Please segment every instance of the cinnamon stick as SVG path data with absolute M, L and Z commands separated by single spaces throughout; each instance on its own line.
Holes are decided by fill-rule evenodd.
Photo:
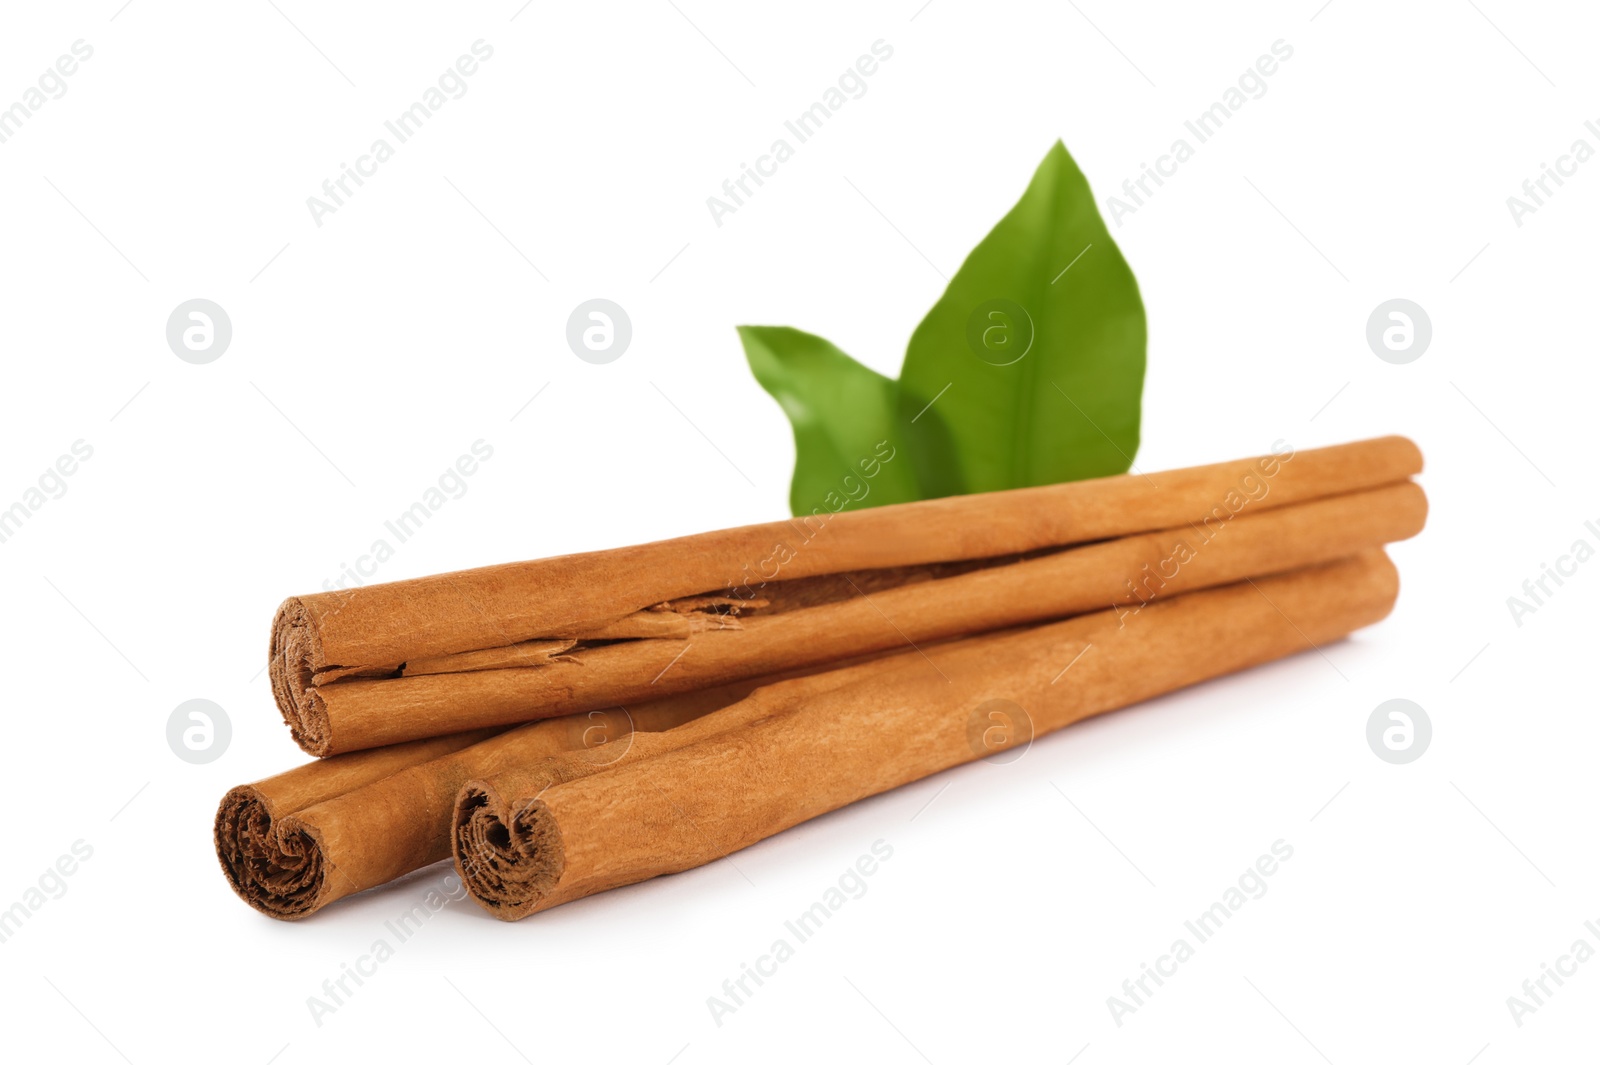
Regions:
M 749 603 L 687 632 L 595 643 L 585 633 L 406 661 L 393 677 L 350 676 L 348 664 L 328 683 L 309 665 L 299 670 L 286 716 L 304 748 L 321 755 L 404 741 L 417 737 L 587 710 L 880 651 L 1043 620 L 1119 604 L 1131 609 L 1154 597 L 1324 561 L 1416 534 L 1426 515 L 1425 496 L 1403 474 L 1420 463 L 1410 442 L 1389 438 L 1364 444 L 1165 475 L 1152 486 L 1142 476 L 1024 490 L 926 503 L 841 514 L 791 566 L 899 561 L 896 565 L 771 581 L 758 599 L 694 597 L 692 605 Z M 617 569 L 619 585 L 654 578 L 657 595 L 700 584 L 728 553 L 717 539 L 744 541 L 750 530 L 731 530 L 679 541 L 680 560 L 648 574 L 634 573 L 661 545 L 601 553 Z M 545 598 L 563 598 L 564 570 L 593 566 L 593 555 L 516 566 L 528 601 L 518 619 L 549 608 Z M 643 621 L 653 615 L 676 616 L 670 602 L 600 626 L 595 632 L 661 632 L 669 626 Z M 275 668 L 290 661 L 288 648 L 313 629 L 287 622 L 275 631 Z M 598 576 L 589 601 L 620 608 L 623 593 Z M 1041 493 L 1061 496 L 1052 527 L 1037 510 Z M 1061 545 L 1121 530 L 1120 538 L 1069 548 Z M 1232 475 L 1251 485 L 1254 499 L 1224 486 Z M 1192 503 L 1208 489 L 1221 501 L 1211 511 Z M 875 516 L 870 537 L 858 533 L 859 518 Z M 1157 519 L 1174 521 L 1173 527 L 1140 532 Z M 927 540 L 929 523 L 942 529 L 943 541 Z M 953 514 L 977 527 L 959 531 Z M 475 600 L 478 618 L 494 605 Z M 347 623 L 347 612 L 329 616 L 330 623 Z M 901 536 L 903 548 L 878 541 Z
M 617 708 L 540 721 L 515 728 L 490 728 L 324 758 L 252 784 L 233 788 L 221 799 L 214 822 L 214 843 L 226 880 L 240 898 L 263 914 L 286 920 L 299 920 L 344 897 L 374 887 L 449 856 L 450 813 L 456 791 L 467 778 L 563 755 L 573 777 L 623 758 L 639 733 L 667 729 L 739 700 L 754 687 L 746 684 L 663 699 L 629 709 Z
M 1332 641 L 1387 615 L 1399 587 L 1393 564 L 1376 548 L 1352 558 L 1155 602 L 1131 620 L 1115 608 L 1017 632 L 977 637 L 843 671 L 845 682 L 814 696 L 787 682 L 761 688 L 739 703 L 643 741 L 654 751 L 598 775 L 562 782 L 548 780 L 553 765 L 524 766 L 503 776 L 468 782 L 457 797 L 452 847 L 458 870 L 477 902 L 508 921 L 594 893 L 704 864 L 820 814 L 979 757 L 986 751 L 971 739 L 974 717 L 995 699 L 1010 700 L 1042 735 L 1087 717 Z

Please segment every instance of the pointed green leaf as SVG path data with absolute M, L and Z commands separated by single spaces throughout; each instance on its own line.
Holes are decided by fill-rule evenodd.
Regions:
M 899 383 L 905 437 L 926 497 L 1077 480 L 1126 472 L 1138 447 L 1146 336 L 1145 314 L 1135 279 L 1098 212 L 1085 178 L 1059 140 L 1046 156 L 1022 198 L 971 253 L 912 336 Z M 940 417 L 909 420 L 931 402 Z
M 793 515 L 804 515 L 909 501 L 921 498 L 896 420 L 898 390 L 895 382 L 861 364 L 824 339 L 789 327 L 741 326 L 738 331 L 750 365 L 758 381 L 778 402 L 792 422 L 796 447 L 796 462 L 790 501 Z

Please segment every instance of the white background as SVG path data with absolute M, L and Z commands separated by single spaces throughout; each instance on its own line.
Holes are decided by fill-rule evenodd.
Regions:
M 1600 562 L 1590 562 L 1518 627 L 1505 602 L 1600 519 L 1593 473 L 1597 160 L 1517 227 L 1505 201 L 1600 117 L 1592 51 L 1600 20 L 1582 5 L 1344 0 L 1287 4 L 727 3 L 340 5 L 99 0 L 96 4 L 6 6 L 0 31 L 0 106 L 12 102 L 80 38 L 95 54 L 0 150 L 0 340 L 5 360 L 0 505 L 10 506 L 79 438 L 94 455 L 0 552 L 6 706 L 0 908 L 11 905 L 79 838 L 94 854 L 0 951 L 0 1050 L 9 1060 L 323 1062 L 470 1054 L 474 1060 L 883 1061 L 1550 1061 L 1592 1054 L 1600 961 L 1588 963 L 1518 1028 L 1504 1001 L 1600 919 L 1592 779 L 1597 742 L 1592 659 Z M 782 517 L 793 448 L 785 418 L 746 371 L 735 324 L 795 324 L 893 375 L 908 335 L 966 252 L 1013 203 L 1052 140 L 1062 137 L 1102 198 L 1156 156 L 1279 38 L 1295 51 L 1248 106 L 1114 233 L 1139 277 L 1151 321 L 1142 468 L 1156 469 L 1402 431 L 1424 447 L 1433 515 L 1423 537 L 1394 549 L 1404 585 L 1394 616 L 1349 641 L 1049 736 L 1013 766 L 972 765 L 820 819 L 717 864 L 503 925 L 462 901 L 436 917 L 319 1027 L 305 1002 L 444 876 L 443 865 L 294 925 L 269 922 L 234 899 L 217 870 L 208 832 L 221 793 L 299 762 L 261 673 L 273 607 L 336 576 L 480 437 L 494 457 L 380 572 L 385 580 Z M 1295 853 L 1249 906 L 1120 1028 L 1105 1003 L 1280 837 Z M 815 939 L 719 1028 L 705 1002 L 880 838 L 895 854 Z M 430 123 L 319 229 L 304 203 L 481 37 L 495 53 Z M 704 203 L 879 38 L 895 53 L 829 124 L 719 228 Z M 1413 765 L 1385 765 L 1365 745 L 1367 715 L 1391 697 L 1415 699 L 1433 718 L 1433 746 Z M 1363 338 L 1368 313 L 1392 296 L 1418 301 L 1433 319 L 1432 347 L 1409 366 L 1380 362 Z M 186 765 L 166 747 L 167 716 L 189 698 L 215 699 L 232 717 L 232 746 L 211 765 Z M 598 296 L 632 315 L 633 345 L 607 367 L 578 361 L 562 335 L 571 308 Z M 235 338 L 218 362 L 189 366 L 166 347 L 168 313 L 195 296 L 227 308 Z

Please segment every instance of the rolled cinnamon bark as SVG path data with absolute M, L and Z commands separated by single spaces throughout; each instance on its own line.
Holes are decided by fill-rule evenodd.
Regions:
M 310 687 L 295 735 L 312 753 L 330 753 L 400 742 L 421 736 L 587 710 L 880 651 L 1051 619 L 1114 605 L 1134 609 L 1152 598 L 1328 560 L 1415 535 L 1426 517 L 1426 500 L 1418 485 L 1404 482 L 1285 504 L 1278 484 L 1222 519 L 1198 509 L 1177 527 L 1038 554 L 964 560 L 967 565 L 921 564 L 769 583 L 757 608 L 678 638 L 640 638 L 595 644 L 565 643 L 535 666 L 504 658 L 484 662 L 485 650 L 428 660 L 426 671 L 385 679 L 346 679 Z M 1007 535 L 998 540 L 1006 548 L 1029 542 Z M 1318 453 L 1296 455 L 1293 463 L 1305 463 Z M 1291 466 L 1280 462 L 1278 477 L 1286 477 Z M 1159 493 L 1145 502 L 1167 506 Z M 1272 500 L 1271 508 L 1247 509 Z
M 747 700 L 650 739 L 657 752 L 589 778 L 548 782 L 553 766 L 523 767 L 502 777 L 467 782 L 457 799 L 452 847 L 457 867 L 475 900 L 507 921 L 607 889 L 702 865 L 822 813 L 985 755 L 974 734 L 997 699 L 1021 710 L 1036 736 L 1106 711 L 1335 640 L 1388 614 L 1399 587 L 1394 567 L 1380 549 L 1356 557 L 1156 602 L 1131 621 L 1114 609 L 1015 632 L 955 641 L 925 654 L 905 653 L 848 671 L 848 682 L 813 697 L 781 683 L 756 690 Z
M 301 919 L 336 900 L 383 883 L 449 856 L 450 815 L 456 792 L 467 778 L 561 755 L 571 778 L 623 759 L 639 734 L 670 728 L 743 698 L 755 685 L 748 683 L 663 699 L 628 709 L 616 708 L 542 721 L 510 729 L 486 729 L 326 758 L 228 792 L 219 805 L 214 824 L 214 842 L 225 878 L 242 900 L 266 915 L 287 920 Z
M 1262 457 L 1149 475 L 1142 474 L 797 518 L 626 548 L 519 563 L 292 598 L 281 605 L 273 625 L 269 664 L 275 698 L 297 742 L 312 754 L 330 754 L 470 728 L 457 710 L 499 700 L 495 722 L 527 720 L 563 711 L 543 701 L 536 682 L 527 692 L 499 690 L 538 670 L 621 653 L 620 669 L 656 674 L 696 639 L 695 624 L 662 624 L 664 614 L 716 616 L 729 626 L 766 608 L 773 589 L 815 578 L 845 574 L 866 590 L 874 572 L 966 560 L 994 559 L 1193 523 L 1202 528 L 1220 527 L 1241 510 L 1261 511 L 1403 481 L 1421 470 L 1421 455 L 1409 439 L 1386 437 L 1298 453 L 1285 446 Z M 489 663 L 531 662 L 517 678 L 497 678 L 486 692 L 482 656 L 458 661 L 463 672 L 440 673 L 441 659 L 493 650 Z M 612 638 L 631 633 L 633 643 L 660 645 L 619 653 Z M 405 681 L 406 691 L 372 690 Z M 743 675 L 770 671 L 759 662 Z

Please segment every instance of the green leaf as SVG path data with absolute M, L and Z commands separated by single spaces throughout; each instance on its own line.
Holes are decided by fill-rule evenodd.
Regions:
M 796 447 L 796 463 L 790 499 L 792 513 L 799 516 L 922 499 L 897 422 L 898 390 L 895 382 L 859 363 L 823 338 L 788 327 L 741 326 L 738 330 L 749 364 L 758 381 L 778 402 L 792 422 Z
M 1045 157 L 1020 201 L 969 255 L 942 296 L 911 336 L 900 381 L 903 433 L 925 497 L 931 497 L 1077 480 L 1127 472 L 1139 443 L 1140 401 L 1145 365 L 1146 321 L 1137 283 L 1098 212 L 1085 178 L 1059 140 Z M 929 412 L 911 421 L 930 402 Z

